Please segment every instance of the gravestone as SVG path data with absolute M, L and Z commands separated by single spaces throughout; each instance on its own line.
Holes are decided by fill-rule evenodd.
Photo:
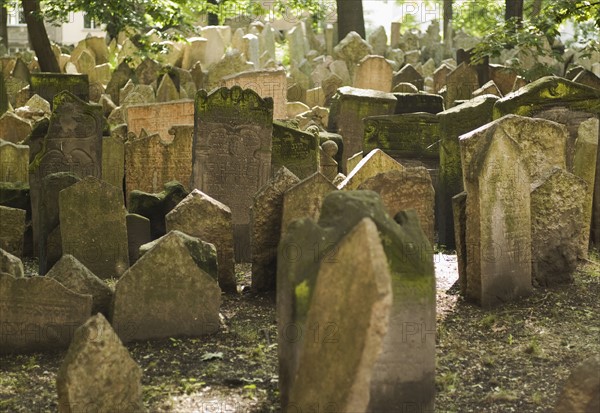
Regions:
M 7 90 L 4 79 L 4 78 L 5 77 L 0 74 L 0 116 L 4 114 L 8 109 L 9 108 L 9 104 Z
M 515 81 L 517 77 L 517 72 L 513 69 L 504 66 L 493 64 L 489 64 L 489 70 L 490 78 L 496 85 L 500 91 L 503 97 L 511 92 L 512 92 Z
M 260 97 L 265 98 L 269 97 L 273 99 L 273 119 L 283 119 L 287 118 L 287 83 L 285 70 L 281 69 L 275 70 L 262 70 L 250 71 L 239 73 L 222 78 L 221 82 L 221 86 L 231 88 L 236 85 L 244 89 L 250 89 L 256 92 Z
M 419 90 L 424 90 L 424 78 L 411 64 L 407 64 L 394 74 L 392 83 L 394 87 L 401 83 L 408 83 L 413 85 Z
M 221 302 L 221 292 L 217 283 L 217 254 L 213 245 L 189 236 L 178 231 L 172 231 L 151 244 L 150 248 L 116 283 L 111 317 L 113 326 L 123 342 L 183 336 L 198 336 L 213 333 L 219 329 L 219 309 Z
M 236 261 L 250 261 L 250 248 L 249 211 L 254 193 L 268 181 L 271 171 L 271 158 L 273 119 L 273 100 L 269 98 L 262 99 L 255 91 L 234 86 L 230 89 L 220 88 L 208 93 L 203 90 L 197 92 L 195 106 L 195 123 L 192 162 L 192 174 L 191 187 L 196 188 L 231 208 L 234 231 Z
M 102 133 L 104 124 L 101 106 L 86 103 L 66 90 L 55 96 L 53 110 L 46 133 L 41 133 L 44 128 L 40 128 L 39 138 L 34 128 L 30 142 L 30 175 L 29 180 L 31 188 L 32 219 L 34 242 L 34 252 L 38 249 L 38 240 L 40 232 L 39 223 L 39 212 L 43 201 L 40 197 L 42 180 L 49 174 L 57 172 L 70 172 L 80 177 L 91 176 L 101 179 L 102 157 Z
M 124 144 L 120 137 L 116 136 L 115 134 L 111 134 L 111 136 L 103 136 L 102 141 L 102 179 L 106 182 L 118 188 L 123 188 L 124 184 L 125 164 L 125 149 Z
M 111 288 L 95 275 L 79 261 L 71 255 L 65 254 L 52 268 L 46 275 L 48 277 L 57 281 L 70 290 L 79 294 L 92 296 L 92 315 L 100 312 L 108 317 L 113 292 Z
M 360 62 L 365 56 L 373 54 L 373 49 L 357 32 L 351 31 L 333 48 L 333 57 L 336 59 L 342 60 L 346 62 L 351 76 L 356 64 Z
M 436 115 L 428 113 L 406 113 L 395 115 L 374 116 L 364 117 L 365 131 L 363 142 L 363 152 L 367 153 L 377 148 L 382 150 L 397 161 L 408 166 L 425 166 L 429 169 L 437 170 L 439 166 L 439 150 L 438 145 L 439 137 L 439 121 Z
M 105 182 L 93 177 L 89 176 L 59 192 L 59 206 L 60 226 L 63 254 L 71 254 L 101 279 L 118 278 L 129 266 L 126 225 L 125 219 L 126 211 L 123 204 L 123 198 L 121 190 Z
M 0 118 L 0 138 L 1 140 L 17 144 L 25 140 L 32 130 L 30 122 L 22 118 L 15 113 L 10 111 L 4 113 Z
M 166 182 L 175 181 L 189 184 L 192 171 L 192 155 L 193 125 L 184 126 L 171 128 L 175 138 L 165 141 L 156 133 L 131 140 L 125 143 L 125 169 L 126 197 L 130 194 L 132 190 L 138 190 L 146 192 L 158 192 Z
M 403 171 L 406 168 L 380 149 L 375 149 L 362 158 L 355 168 L 351 171 L 340 185 L 338 185 L 338 189 L 351 190 L 355 190 L 366 180 L 381 173 L 393 170 Z
M 365 180 L 358 186 L 357 190 L 370 190 L 379 194 L 385 209 L 391 217 L 404 210 L 414 209 L 419 219 L 420 226 L 427 237 L 432 246 L 434 243 L 434 215 L 435 193 L 430 176 L 426 168 L 420 167 L 412 167 L 402 170 L 404 171 L 393 170 L 381 173 Z
M 289 127 L 284 122 L 273 121 L 273 132 L 271 162 L 271 166 L 273 173 L 282 167 L 286 168 L 300 179 L 304 179 L 319 170 L 320 159 L 319 142 L 319 138 L 310 133 Z
M 135 74 L 139 84 L 144 85 L 150 85 L 154 83 L 158 79 L 161 69 L 161 65 L 157 61 L 147 57 L 135 68 Z
M 584 180 L 559 168 L 551 168 L 532 185 L 531 196 L 532 277 L 536 285 L 547 286 L 571 282 L 577 265 L 578 254 L 580 253 L 582 235 L 586 228 L 584 224 L 584 203 L 587 185 Z
M 494 96 L 482 96 L 439 113 L 440 142 L 439 151 L 440 166 L 439 173 L 439 184 L 436 191 L 436 214 L 438 218 L 438 240 L 440 244 L 453 249 L 455 245 L 454 219 L 452 209 L 452 198 L 463 191 L 463 179 L 459 143 L 459 136 L 478 128 L 491 121 L 493 106 L 498 98 Z
M 9 142 L 0 140 L 0 182 L 16 182 L 28 183 L 29 149 L 28 145 L 19 145 Z
M 93 411 L 129 413 L 145 412 L 142 396 L 143 387 L 141 382 L 142 370 L 131 357 L 110 324 L 103 315 L 99 314 L 89 319 L 75 331 L 72 342 L 57 374 L 56 383 L 58 394 L 58 411 L 62 413 L 89 412 Z
M 70 74 L 48 73 L 31 73 L 30 97 L 36 94 L 50 102 L 53 108 L 56 103 L 53 99 L 62 92 L 67 91 L 78 98 L 85 102 L 89 102 L 89 85 L 88 76 L 84 74 Z
M 600 376 L 597 374 L 600 369 L 600 357 L 596 355 L 586 359 L 572 370 L 570 375 L 566 381 L 558 398 L 554 412 L 558 413 L 563 412 L 578 412 L 593 413 L 600 410 Z
M 275 174 L 272 179 L 255 194 L 252 208 L 251 221 L 252 237 L 251 241 L 252 253 L 252 288 L 257 291 L 275 290 L 275 286 L 277 262 L 277 251 L 282 229 L 284 194 L 288 189 L 298 183 L 300 179 L 283 166 Z
M 453 68 L 443 62 L 433 73 L 433 81 L 434 79 L 433 92 L 436 93 L 440 93 L 442 89 L 446 86 L 447 76 L 453 69 Z M 511 86 L 512 89 L 512 83 Z
M 150 220 L 151 238 L 154 240 L 166 234 L 165 216 L 189 194 L 182 184 L 176 181 L 165 183 L 163 192 L 153 194 L 135 190 L 130 193 L 128 199 L 128 204 L 129 212 L 141 215 Z
M 433 114 L 436 114 L 444 110 L 443 98 L 439 95 L 426 93 L 420 92 L 422 93 L 393 93 L 397 100 L 395 111 L 395 114 L 421 112 L 425 112 Z
M 42 180 L 41 185 L 39 219 L 39 265 L 38 269 L 40 275 L 45 275 L 50 268 L 59 260 L 62 255 L 62 241 L 60 228 L 59 211 L 59 195 L 60 191 L 80 181 L 80 179 L 77 175 L 66 172 L 59 172 L 48 175 Z
M 68 289 L 55 280 L 45 277 L 15 278 L 8 275 L 0 277 L 0 323 L 3 327 L 3 333 L 0 337 L 0 353 L 23 353 L 66 348 L 72 340 L 75 329 L 85 322 L 91 313 L 92 299 L 91 295 L 81 295 Z
M 338 161 L 342 168 L 342 172 L 347 172 L 346 163 L 347 158 L 362 150 L 362 145 L 364 134 L 364 128 L 363 119 L 368 116 L 387 115 L 393 114 L 397 102 L 394 94 L 376 91 L 352 88 L 353 87 L 341 87 L 332 99 L 328 124 L 327 131 L 342 135 L 344 140 L 344 144 L 339 154 L 340 158 Z
M 281 227 L 281 236 L 285 233 L 286 229 L 292 221 L 302 218 L 309 218 L 317 221 L 320 214 L 322 203 L 326 195 L 333 191 L 337 190 L 336 186 L 322 174 L 318 172 L 303 180 L 285 191 L 283 199 L 283 207 Z
M 392 86 L 393 70 L 391 65 L 384 57 L 380 56 L 368 55 L 361 60 L 355 70 L 353 86 L 356 88 L 377 90 L 384 92 L 391 92 Z
M 130 265 L 133 265 L 139 257 L 139 248 L 143 245 L 152 241 L 150 220 L 142 215 L 128 213 L 126 216 L 128 243 L 129 259 Z
M 184 47 L 183 53 L 182 68 L 188 70 L 192 68 L 196 62 L 205 61 L 204 56 L 206 51 L 208 40 L 202 37 L 192 37 L 187 39 L 187 43 Z
M 148 134 L 158 133 L 165 142 L 169 142 L 172 138 L 169 133 L 170 128 L 174 125 L 193 125 L 194 121 L 194 104 L 191 99 L 172 102 L 160 103 L 137 105 L 127 106 L 127 123 L 129 132 L 132 132 L 139 137 L 143 128 Z
M 234 266 L 234 248 L 232 214 L 230 208 L 220 202 L 195 188 L 190 194 L 177 204 L 175 208 L 166 215 L 165 219 L 167 232 L 175 230 L 181 231 L 193 237 L 197 237 L 203 241 L 212 243 L 216 248 L 217 258 L 219 267 L 218 280 L 220 288 L 228 292 L 236 292 L 236 282 Z
M 351 173 L 354 169 L 360 162 L 363 158 L 363 152 L 361 151 L 348 158 L 347 163 L 348 172 Z
M 304 340 L 300 353 L 298 373 L 290 390 L 290 402 L 284 407 L 286 411 L 311 408 L 309 406 L 321 406 L 337 411 L 366 411 L 369 402 L 370 388 L 373 365 L 381 352 L 388 329 L 392 296 L 390 271 L 376 225 L 368 218 L 363 218 L 335 247 L 336 260 L 332 262 L 324 261 L 321 265 L 315 282 L 313 296 L 306 317 L 306 326 L 325 326 L 324 337 L 309 338 Z
M 467 255 L 467 298 L 484 307 L 491 307 L 531 293 L 531 238 L 530 183 L 529 173 L 522 159 L 522 150 L 510 131 L 505 130 L 504 125 L 511 118 L 503 118 L 459 137 L 464 184 L 467 193 L 466 208 L 466 244 L 469 248 Z
M 331 181 L 335 178 L 338 172 L 339 167 L 338 163 L 335 159 L 339 149 L 335 141 L 331 140 L 326 140 L 320 147 L 319 153 L 320 159 L 319 172 L 321 172 L 325 177 Z
M 179 99 L 179 91 L 170 76 L 164 75 L 161 80 L 157 88 L 156 93 L 156 102 L 167 102 Z
M 446 107 L 450 108 L 454 106 L 454 102 L 458 100 L 468 100 L 472 98 L 472 93 L 480 87 L 476 69 L 464 61 L 452 71 L 447 74 L 446 81 L 447 94 L 446 99 Z
M 9 274 L 16 278 L 20 278 L 24 277 L 24 267 L 22 262 L 20 258 L 1 248 L 0 249 L 0 273 Z
M 308 219 L 297 220 L 289 226 L 281 242 L 278 260 L 277 303 L 280 371 L 279 380 L 282 405 L 287 407 L 300 371 L 304 366 L 299 363 L 304 357 L 303 350 L 312 336 L 307 316 L 316 297 L 316 285 L 319 281 L 319 270 L 327 266 L 344 265 L 337 258 L 343 249 L 335 247 L 363 218 L 368 217 L 376 224 L 383 247 L 391 277 L 393 299 L 389 315 L 388 331 L 383 340 L 383 349 L 371 367 L 370 399 L 368 411 L 390 411 L 406 405 L 422 406 L 423 411 L 432 411 L 435 388 L 434 380 L 435 360 L 435 282 L 431 247 L 420 228 L 416 214 L 412 211 L 399 213 L 395 223 L 385 211 L 378 195 L 370 191 L 336 191 L 325 198 L 318 223 Z M 321 326 L 324 337 L 339 337 L 346 333 L 332 323 Z
M 13 208 L 0 205 L 0 248 L 18 257 L 23 257 L 24 237 L 26 229 L 26 210 Z
M 468 279 L 467 276 L 467 256 L 471 248 L 476 246 L 467 245 L 466 240 L 466 203 L 467 195 L 464 191 L 452 197 L 454 232 L 456 238 L 455 245 L 457 257 L 457 266 L 459 278 L 458 281 L 461 295 L 466 296 L 467 292 Z
M 503 96 L 496 84 L 495 84 L 493 80 L 490 80 L 479 88 L 472 92 L 472 96 L 475 97 L 489 94 L 501 97 Z

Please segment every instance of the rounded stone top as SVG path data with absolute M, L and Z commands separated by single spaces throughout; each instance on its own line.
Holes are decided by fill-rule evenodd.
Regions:
M 327 140 L 321 145 L 323 149 L 324 152 L 331 157 L 333 157 L 337 154 L 338 150 L 338 145 L 332 140 Z

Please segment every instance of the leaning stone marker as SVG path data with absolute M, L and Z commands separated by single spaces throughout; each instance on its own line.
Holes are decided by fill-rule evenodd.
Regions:
M 266 185 L 258 191 L 254 198 L 251 217 L 252 241 L 252 288 L 258 291 L 275 290 L 277 250 L 280 239 L 284 199 L 284 192 L 301 181 L 294 174 L 283 166 Z
M 193 150 L 191 187 L 196 188 L 223 203 L 231 208 L 234 230 L 236 261 L 249 261 L 250 257 L 250 209 L 254 193 L 268 181 L 271 171 L 271 161 L 273 109 L 273 100 L 269 98 L 262 99 L 255 91 L 234 86 L 230 89 L 220 87 L 209 94 L 203 90 L 197 92 L 195 106 L 195 125 Z
M 103 279 L 118 277 L 129 267 L 128 246 L 125 216 L 126 212 L 123 204 L 122 193 L 119 189 L 94 177 L 86 177 L 81 181 L 59 192 L 59 205 L 60 227 L 63 253 L 72 255 L 99 277 Z
M 324 329 L 324 334 L 306 339 L 300 352 L 299 369 L 290 394 L 290 401 L 285 410 L 309 410 L 311 406 L 318 406 L 335 411 L 365 411 L 368 406 L 373 365 L 381 353 L 383 340 L 387 332 L 392 301 L 391 278 L 387 261 L 376 226 L 370 218 L 364 218 L 335 246 L 335 262 L 325 260 L 320 267 L 305 325 Z
M 288 127 L 283 122 L 273 121 L 273 142 L 271 162 L 272 171 L 276 172 L 282 167 L 286 168 L 300 179 L 304 179 L 319 170 L 320 159 L 319 142 L 318 137 L 306 132 Z
M 44 277 L 16 278 L 9 276 L 1 276 L 0 281 L 0 323 L 3 327 L 3 333 L 0 337 L 0 354 L 19 353 L 66 348 L 72 340 L 74 330 L 86 321 L 91 314 L 92 300 L 91 295 L 82 295 L 69 290 L 58 282 L 52 279 Z
M 467 256 L 467 297 L 484 307 L 489 307 L 513 300 L 518 297 L 531 294 L 531 238 L 530 185 L 529 172 L 523 162 L 520 146 L 512 136 L 511 131 L 504 128 L 505 123 L 511 123 L 510 119 L 505 117 L 460 137 L 460 145 L 465 189 L 467 193 L 466 210 L 466 245 L 470 246 Z
M 219 309 L 221 302 L 221 292 L 217 283 L 217 258 L 214 246 L 177 231 L 172 231 L 153 243 L 150 248 L 119 280 L 116 284 L 111 317 L 114 327 L 123 342 L 181 336 L 198 336 L 215 332 L 219 327 Z
M 56 381 L 58 393 L 58 412 L 63 413 L 92 412 L 113 412 L 132 413 L 145 412 L 142 399 L 141 369 L 131 357 L 108 322 L 101 313 L 91 318 L 76 330 L 71 345 L 58 371 Z
M 3 273 L 9 274 L 17 278 L 20 278 L 24 277 L 24 267 L 22 261 L 16 256 L 5 250 L 0 248 L 0 272 Z
M 380 149 L 374 149 L 365 156 L 361 160 L 338 187 L 339 189 L 350 190 L 356 189 L 366 180 L 381 173 L 393 170 L 403 171 L 406 168 Z
M 165 217 L 167 231 L 177 230 L 215 245 L 217 252 L 219 269 L 218 278 L 219 285 L 225 292 L 236 292 L 236 283 L 234 267 L 234 253 L 232 217 L 231 210 L 225 205 L 196 189 L 195 189 L 170 212 Z

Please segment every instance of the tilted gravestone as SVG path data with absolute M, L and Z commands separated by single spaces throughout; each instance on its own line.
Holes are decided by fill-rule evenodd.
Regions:
M 479 83 L 478 74 L 475 68 L 466 62 L 462 62 L 458 67 L 447 74 L 446 81 L 446 87 L 447 91 L 446 100 L 446 108 L 452 108 L 457 100 L 468 100 L 472 98 L 472 93 L 480 87 Z
M 282 122 L 273 121 L 273 136 L 272 147 L 271 166 L 273 173 L 284 167 L 301 179 L 308 177 L 319 170 L 320 161 L 319 138 L 312 134 L 296 129 L 289 127 Z
M 283 166 L 268 183 L 255 194 L 252 208 L 251 221 L 252 238 L 251 242 L 252 250 L 252 288 L 258 291 L 275 290 L 277 250 L 281 234 L 284 199 L 284 193 L 291 187 L 301 181 L 296 176 Z
M 221 302 L 221 291 L 217 283 L 217 254 L 213 245 L 177 231 L 173 231 L 148 245 L 149 249 L 139 259 L 118 281 L 115 288 L 111 317 L 114 328 L 123 342 L 181 336 L 198 336 L 215 332 L 219 327 L 219 309 Z
M 134 413 L 145 412 L 142 398 L 141 369 L 131 357 L 119 339 L 109 322 L 99 313 L 88 320 L 76 330 L 71 344 L 57 374 L 56 383 L 58 394 L 58 412 L 63 413 L 72 413 L 85 411 Z
M 492 120 L 492 114 L 493 106 L 498 98 L 494 96 L 482 96 L 441 112 L 437 115 L 439 119 L 440 137 L 439 153 L 440 167 L 438 178 L 439 183 L 436 193 L 436 213 L 438 217 L 438 235 L 439 243 L 449 248 L 454 248 L 455 244 L 454 224 L 451 198 L 463 191 L 463 182 L 459 143 L 459 136 L 486 124 Z
M 178 230 L 203 241 L 212 243 L 216 248 L 219 268 L 218 275 L 218 280 L 220 288 L 228 292 L 236 292 L 236 287 L 233 232 L 232 213 L 229 207 L 195 188 L 191 193 L 180 202 L 165 217 L 166 231 Z
M 389 93 L 363 89 L 358 89 L 346 86 L 339 89 L 332 99 L 327 129 L 331 132 L 341 134 L 345 142 L 341 148 L 340 157 L 338 163 L 341 161 L 342 172 L 347 174 L 346 163 L 347 158 L 363 150 L 364 125 L 363 120 L 367 116 L 388 115 L 393 114 L 397 102 L 395 96 Z
M 39 213 L 44 201 L 41 196 L 43 178 L 52 173 L 59 172 L 70 172 L 80 177 L 93 176 L 101 179 L 102 157 L 102 132 L 104 123 L 101 106 L 86 103 L 67 91 L 62 91 L 54 98 L 54 108 L 48 124 L 47 133 L 40 132 L 38 137 L 35 129 L 31 136 L 37 135 L 30 141 L 30 177 L 33 233 L 34 239 L 34 251 L 37 251 L 40 231 L 39 222 Z
M 89 176 L 59 192 L 59 208 L 60 226 L 63 254 L 71 254 L 101 279 L 119 277 L 129 266 L 128 246 L 125 216 L 127 211 L 124 207 L 122 193 L 119 189 L 94 177 Z
M 380 149 L 374 149 L 365 156 L 359 162 L 338 187 L 339 189 L 350 190 L 355 190 L 366 180 L 381 173 L 393 170 L 403 171 L 406 168 Z
M 250 261 L 250 216 L 249 211 L 254 193 L 268 181 L 271 171 L 271 157 L 273 121 L 273 100 L 269 98 L 262 99 L 255 91 L 234 86 L 230 89 L 220 88 L 208 93 L 203 90 L 197 92 L 195 106 L 195 122 L 191 187 L 196 188 L 231 208 L 234 229 L 236 261 Z
M 91 313 L 92 299 L 91 295 L 81 295 L 68 289 L 55 280 L 45 277 L 14 278 L 10 275 L 1 275 L 0 280 L 0 323 L 3 327 L 3 333 L 0 337 L 0 353 L 19 353 L 66 348 L 72 340 L 75 329 L 85 322 Z
M 54 98 L 62 92 L 67 91 L 85 102 L 89 102 L 89 86 L 88 75 L 74 74 L 44 73 L 31 73 L 30 97 L 36 94 L 48 101 L 54 107 L 55 103 Z
M 143 245 L 152 241 L 150 220 L 143 216 L 136 214 L 130 213 L 126 215 L 128 243 L 129 257 L 130 265 L 133 265 L 139 257 L 139 248 Z
M 24 145 L 18 145 L 13 143 L 0 140 L 0 182 L 19 182 L 28 183 L 29 146 Z
M 0 118 L 0 138 L 1 140 L 13 143 L 18 144 L 25 140 L 32 131 L 32 127 L 29 121 L 12 112 L 5 112 Z
M 381 351 L 388 329 L 392 296 L 390 271 L 376 225 L 368 218 L 364 218 L 350 232 L 337 243 L 334 262 L 323 261 L 315 282 L 313 296 L 306 317 L 306 326 L 315 326 L 319 331 L 305 339 L 300 353 L 298 373 L 290 392 L 290 400 L 284 407 L 285 411 L 310 409 L 311 405 L 334 411 L 366 411 L 369 402 L 371 378 L 374 365 Z
M 592 213 L 593 203 L 593 197 L 600 193 L 600 181 L 595 179 L 597 167 L 597 162 L 600 150 L 598 143 L 600 131 L 599 121 L 600 115 L 600 90 L 562 78 L 552 76 L 539 79 L 520 89 L 517 93 L 511 94 L 499 100 L 494 107 L 494 119 L 499 118 L 507 114 L 514 114 L 551 120 L 566 125 L 569 132 L 569 138 L 567 142 L 567 171 L 579 176 L 587 182 L 588 188 L 586 199 L 584 221 L 591 227 L 591 218 L 594 214 L 600 217 L 600 203 L 596 203 L 596 211 Z M 582 253 L 581 257 L 585 258 L 587 254 L 589 235 L 589 230 L 582 240 Z M 600 220 L 595 220 L 595 234 L 600 232 Z
M 510 118 L 503 118 L 460 137 L 460 145 L 464 184 L 467 193 L 466 210 L 467 283 L 467 298 L 484 307 L 491 307 L 530 294 L 532 282 L 531 277 L 531 239 L 530 184 L 529 172 L 524 162 L 521 148 L 513 136 L 519 128 L 504 128 L 504 124 L 512 126 Z
M 22 262 L 20 258 L 3 249 L 0 248 L 0 273 L 9 274 L 17 278 L 21 278 L 24 277 L 24 267 Z
M 416 214 L 410 210 L 396 215 L 397 223 L 386 213 L 378 195 L 371 191 L 335 191 L 325 198 L 318 223 L 308 218 L 297 220 L 288 227 L 280 244 L 277 275 L 278 353 L 280 364 L 279 380 L 282 405 L 288 407 L 298 373 L 303 366 L 299 363 L 303 356 L 302 350 L 313 337 L 307 317 L 314 299 L 320 270 L 326 265 L 334 267 L 338 264 L 339 242 L 347 234 L 365 217 L 371 218 L 377 227 L 391 276 L 393 301 L 389 316 L 388 330 L 383 341 L 383 349 L 371 367 L 369 411 L 386 411 L 409 405 L 421 406 L 424 411 L 432 411 L 435 389 L 434 381 L 435 359 L 435 281 L 431 246 L 420 228 Z M 339 330 L 332 324 L 319 325 L 319 337 L 329 338 L 347 332 Z M 338 351 L 346 350 L 338 347 Z

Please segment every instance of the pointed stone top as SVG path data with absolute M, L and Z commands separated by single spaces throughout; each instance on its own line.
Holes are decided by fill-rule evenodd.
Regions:
M 402 171 L 406 168 L 380 149 L 374 149 L 361 160 L 338 187 L 338 189 L 351 190 L 357 189 L 359 185 L 367 179 L 385 171 L 394 170 Z

